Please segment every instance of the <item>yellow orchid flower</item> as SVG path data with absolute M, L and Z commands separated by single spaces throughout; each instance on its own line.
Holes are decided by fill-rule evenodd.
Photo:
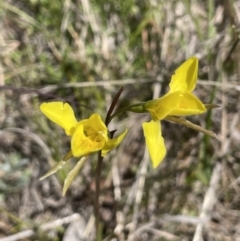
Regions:
M 160 120 L 164 119 L 168 115 L 180 116 L 184 116 L 200 114 L 205 113 L 206 109 L 204 105 L 192 92 L 195 87 L 197 79 L 198 65 L 198 60 L 195 56 L 187 60 L 176 70 L 174 75 L 172 76 L 170 84 L 169 83 L 170 89 L 167 94 L 160 98 L 146 102 L 144 107 L 151 115 L 154 120 Z
M 204 113 L 206 109 L 204 105 L 192 92 L 195 87 L 197 79 L 198 65 L 198 58 L 192 57 L 185 61 L 175 72 L 171 79 L 170 85 L 170 89 L 168 93 L 162 97 L 154 100 L 148 101 L 144 104 L 144 109 L 148 111 L 151 115 L 153 120 L 148 123 L 143 123 L 143 129 L 147 147 L 150 155 L 153 166 L 155 168 L 159 165 L 165 156 L 166 152 L 166 148 L 164 144 L 164 140 L 161 134 L 161 127 L 159 121 L 172 116 L 184 116 L 200 114 Z
M 106 126 L 102 120 L 99 114 L 95 113 L 93 114 L 87 119 L 82 120 L 78 122 L 75 117 L 74 113 L 70 105 L 66 103 L 60 102 L 50 102 L 41 104 L 40 109 L 49 119 L 64 129 L 67 135 L 72 136 L 71 143 L 71 147 L 72 155 L 75 157 L 85 156 L 97 151 L 102 150 L 102 156 L 104 156 L 110 151 L 118 146 L 125 136 L 127 131 L 126 131 L 116 138 L 112 139 L 108 138 L 108 130 Z
M 118 146 L 126 135 L 127 130 L 114 139 L 109 138 L 109 134 L 108 130 L 106 126 L 102 120 L 99 114 L 95 113 L 91 115 L 88 119 L 86 119 L 79 121 L 76 120 L 73 110 L 69 104 L 61 102 L 50 102 L 48 103 L 44 103 L 40 105 L 40 110 L 52 121 L 64 129 L 66 134 L 71 137 L 71 149 L 63 158 L 60 162 L 59 162 L 48 172 L 39 180 L 41 180 L 51 175 L 61 169 L 72 156 L 81 158 L 73 169 L 68 175 L 65 180 L 63 190 L 63 195 L 64 195 L 78 172 L 82 167 L 86 160 L 89 155 L 94 152 L 101 151 L 101 155 L 104 156 L 110 151 Z

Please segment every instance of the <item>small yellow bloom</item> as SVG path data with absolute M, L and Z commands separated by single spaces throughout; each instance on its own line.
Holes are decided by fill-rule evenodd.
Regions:
M 206 109 L 204 105 L 192 92 L 195 87 L 197 79 L 198 65 L 198 58 L 192 57 L 187 60 L 177 69 L 172 77 L 170 84 L 170 89 L 168 93 L 162 97 L 154 100 L 149 101 L 145 103 L 145 109 L 150 112 L 151 115 L 154 120 L 160 120 L 164 119 L 168 115 L 180 116 L 184 116 L 200 114 L 205 113 Z
M 48 103 L 44 103 L 40 105 L 40 110 L 52 121 L 64 129 L 66 134 L 71 137 L 71 150 L 65 155 L 61 161 L 60 161 L 43 176 L 41 180 L 53 174 L 63 167 L 66 163 L 72 156 L 77 157 L 81 157 L 75 166 L 69 173 L 66 178 L 64 182 L 63 193 L 63 197 L 75 177 L 86 161 L 88 156 L 92 153 L 97 151 L 101 151 L 101 155 L 104 156 L 110 151 L 118 146 L 125 136 L 127 132 L 127 130 L 120 135 L 116 138 L 112 139 L 109 138 L 109 133 L 107 127 L 101 119 L 100 115 L 96 113 L 92 114 L 89 118 L 79 121 L 76 120 L 73 110 L 69 104 L 61 102 L 52 102 Z
M 144 104 L 144 109 L 148 111 L 151 115 L 153 120 L 148 123 L 143 123 L 143 129 L 147 147 L 150 155 L 153 166 L 155 168 L 159 165 L 165 156 L 166 150 L 164 143 L 161 133 L 161 128 L 159 121 L 164 119 L 168 116 L 184 116 L 200 114 L 204 113 L 206 109 L 203 103 L 194 95 L 192 93 L 195 87 L 197 79 L 198 65 L 198 58 L 192 57 L 185 61 L 175 72 L 171 79 L 169 92 L 167 94 L 160 98 L 148 101 Z
M 70 105 L 66 103 L 60 102 L 50 102 L 41 104 L 40 108 L 43 113 L 52 121 L 61 127 L 65 130 L 66 134 L 72 137 L 71 142 L 71 152 L 74 157 L 86 156 L 94 152 L 102 150 L 101 151 L 103 157 L 110 151 L 118 146 L 125 136 L 127 132 L 127 130 L 120 135 L 116 138 L 110 139 L 108 135 L 108 130 L 105 124 L 101 119 L 100 115 L 96 113 L 93 114 L 87 119 L 82 120 L 78 122 L 75 117 L 74 113 Z

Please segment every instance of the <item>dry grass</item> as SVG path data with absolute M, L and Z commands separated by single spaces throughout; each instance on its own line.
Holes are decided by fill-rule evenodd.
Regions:
M 119 107 L 139 101 L 144 101 L 166 93 L 172 73 L 187 58 L 194 55 L 199 58 L 199 79 L 196 93 L 204 103 L 215 103 L 222 106 L 201 116 L 188 118 L 193 122 L 215 132 L 219 140 L 210 138 L 185 127 L 169 122 L 162 122 L 164 136 L 168 151 L 167 156 L 159 168 L 153 170 L 146 152 L 141 125 L 148 117 L 144 115 L 125 114 L 110 124 L 111 129 L 129 129 L 128 135 L 118 150 L 110 153 L 104 161 L 100 195 L 102 228 L 97 240 L 185 240 L 199 241 L 204 240 L 240 240 L 240 184 L 240 97 L 240 67 L 239 42 L 240 6 L 238 1 L 140 1 L 91 1 L 87 0 L 43 1 L 26 0 L 22 1 L 2 0 L 0 4 L 0 115 L 0 218 L 0 241 L 31 240 L 62 240 L 67 241 L 94 240 L 93 198 L 95 191 L 94 181 L 96 166 L 96 155 L 91 157 L 70 188 L 65 198 L 61 194 L 62 185 L 66 175 L 73 166 L 75 159 L 63 170 L 45 180 L 40 182 L 39 178 L 67 152 L 69 147 L 69 140 L 60 129 L 46 119 L 39 111 L 39 104 L 44 101 L 58 99 L 69 102 L 76 111 L 79 119 L 88 117 L 91 113 L 96 111 L 104 117 L 113 97 L 122 84 L 126 87 L 119 103 Z

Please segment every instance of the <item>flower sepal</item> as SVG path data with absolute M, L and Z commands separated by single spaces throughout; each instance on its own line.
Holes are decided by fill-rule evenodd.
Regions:
M 215 108 L 219 108 L 222 106 L 215 104 L 204 104 L 205 108 L 208 110 L 210 110 Z
M 155 168 L 161 163 L 164 158 L 166 154 L 166 149 L 163 137 L 162 136 L 161 128 L 161 124 L 159 121 L 155 121 L 153 120 L 149 122 L 144 122 L 142 125 L 146 143 L 150 156 L 153 168 Z
M 122 141 L 126 135 L 128 131 L 129 130 L 125 130 L 124 132 L 120 134 L 117 138 L 110 139 L 110 137 L 103 147 L 101 152 L 101 156 L 104 156 L 102 157 L 106 156 L 107 153 L 112 150 L 116 148 Z
M 167 116 L 166 119 L 167 120 L 183 125 L 188 127 L 189 128 L 193 129 L 199 132 L 201 132 L 216 139 L 218 139 L 217 134 L 212 131 L 210 131 L 198 125 L 197 125 L 182 117 L 172 116 Z

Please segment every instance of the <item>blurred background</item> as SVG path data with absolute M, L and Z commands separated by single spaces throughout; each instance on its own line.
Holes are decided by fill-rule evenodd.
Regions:
M 240 1 L 234 0 L 177 0 L 170 1 L 156 0 L 64 0 L 60 1 L 36 0 L 0 0 L 0 184 L 0 241 L 29 240 L 79 241 L 84 240 L 195 240 L 240 240 L 240 91 L 240 48 L 239 41 L 240 19 Z M 42 102 L 56 100 L 67 102 L 72 106 L 78 119 L 88 118 L 93 112 L 97 112 L 104 118 L 113 99 L 121 86 L 125 87 L 116 108 L 151 99 L 166 94 L 171 76 L 176 68 L 192 55 L 199 59 L 199 74 L 195 94 L 205 103 L 214 103 L 221 106 L 200 116 L 187 117 L 193 122 L 216 133 L 219 139 L 214 139 L 187 127 L 165 121 L 162 122 L 163 134 L 168 151 L 165 159 L 157 169 L 152 168 L 145 147 L 141 124 L 150 119 L 149 115 L 126 113 L 114 119 L 109 128 L 118 130 L 117 134 L 128 127 L 128 135 L 118 149 L 108 154 L 103 163 L 100 200 L 101 228 L 98 237 L 95 237 L 93 207 L 97 155 L 92 155 L 71 185 L 65 197 L 61 193 L 65 177 L 78 160 L 73 158 L 63 169 L 43 181 L 38 180 L 66 154 L 70 147 L 69 140 L 63 130 L 48 120 L 38 109 Z

